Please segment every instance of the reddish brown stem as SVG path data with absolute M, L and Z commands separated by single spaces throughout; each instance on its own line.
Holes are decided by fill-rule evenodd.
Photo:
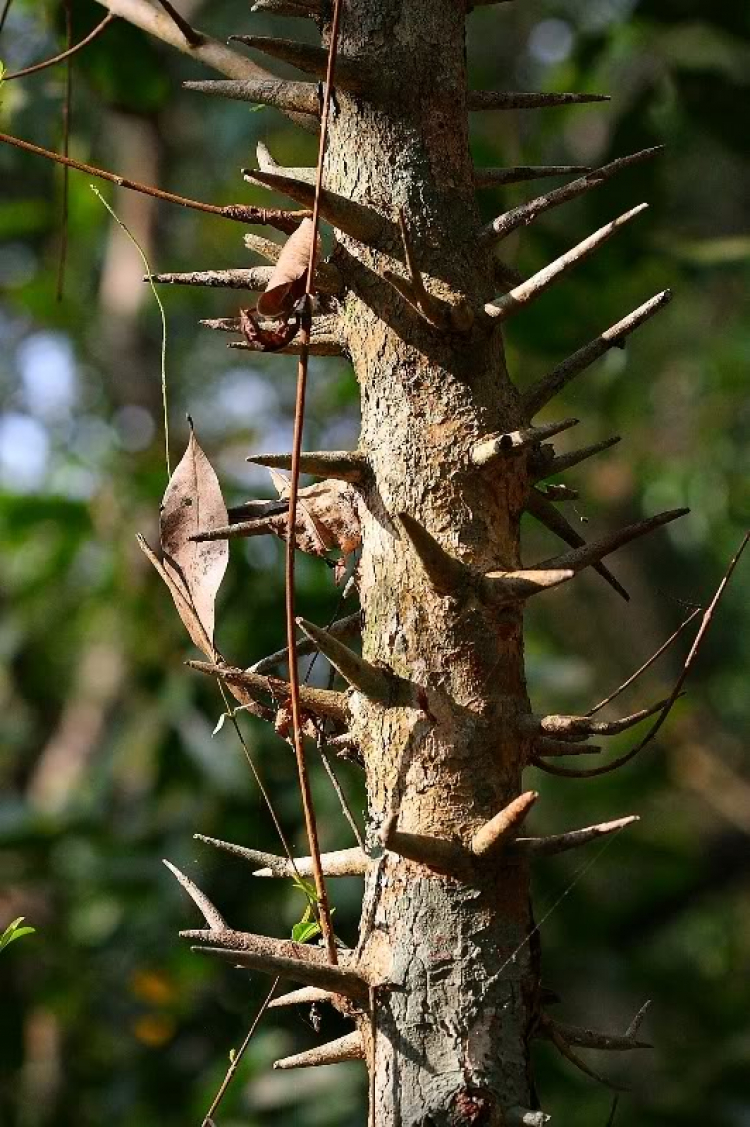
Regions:
M 293 737 L 307 833 L 318 901 L 321 928 L 327 947 L 329 961 L 336 965 L 337 957 L 326 887 L 322 872 L 316 822 L 307 769 L 301 720 L 299 671 L 296 644 L 295 567 L 296 546 L 293 533 L 297 508 L 305 401 L 310 347 L 312 298 L 315 290 L 315 268 L 324 160 L 340 23 L 340 0 L 335 0 L 331 30 L 320 133 L 312 222 L 313 227 L 306 281 L 305 303 L 301 327 L 301 351 L 299 355 L 290 482 L 288 528 L 285 563 L 286 597 L 286 626 L 289 666 Z

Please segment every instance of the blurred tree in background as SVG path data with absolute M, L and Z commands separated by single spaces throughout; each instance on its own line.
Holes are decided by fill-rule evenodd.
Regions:
M 171 603 L 134 543 L 136 531 L 153 539 L 165 480 L 159 365 L 161 323 L 138 255 L 77 172 L 70 175 L 68 249 L 63 300 L 55 301 L 63 203 L 61 169 L 0 147 L 0 600 L 0 929 L 20 914 L 39 929 L 0 956 L 0 1123 L 5 1127 L 199 1124 L 268 986 L 263 979 L 195 958 L 175 937 L 196 913 L 159 861 L 164 855 L 194 876 L 240 927 L 263 916 L 271 933 L 285 936 L 305 905 L 290 883 L 252 880 L 247 870 L 191 840 L 195 831 L 275 851 L 274 829 L 230 725 L 211 736 L 223 706 L 214 688 L 181 667 L 191 653 Z M 677 291 L 669 311 L 565 392 L 563 412 L 588 419 L 584 442 L 622 433 L 624 442 L 577 477 L 576 515 L 601 529 L 687 503 L 693 515 L 617 560 L 633 601 L 621 605 L 596 578 L 531 609 L 528 642 L 532 699 L 547 711 L 585 711 L 635 669 L 683 619 L 686 603 L 706 602 L 749 521 L 750 228 L 749 224 L 750 8 L 695 0 L 522 0 L 474 14 L 468 46 L 476 86 L 611 92 L 611 105 L 482 116 L 472 136 L 477 164 L 595 163 L 663 141 L 668 153 L 514 236 L 515 266 L 530 273 L 633 202 L 648 198 L 653 211 L 545 301 L 510 324 L 508 368 L 522 387 L 660 288 Z M 750 706 L 750 572 L 739 571 L 668 731 L 627 771 L 579 785 L 541 778 L 557 828 L 580 824 L 590 810 L 641 813 L 642 823 L 584 864 L 565 855 L 539 868 L 537 900 L 548 983 L 563 995 L 562 1016 L 596 1014 L 624 1027 L 646 996 L 655 999 L 647 1032 L 656 1049 L 620 1066 L 632 1088 L 617 1121 L 647 1127 L 726 1127 L 750 1123 L 750 772 L 745 748 Z M 201 71 L 118 20 L 73 61 L 72 153 L 79 158 L 199 200 L 268 204 L 240 175 L 261 139 L 284 164 L 314 163 L 314 138 L 294 132 L 277 111 L 209 101 L 179 88 Z M 190 412 L 231 503 L 274 492 L 246 454 L 290 447 L 295 362 L 225 349 L 225 338 L 198 327 L 199 318 L 236 314 L 240 294 L 177 288 L 162 291 L 168 318 L 167 368 L 174 459 L 182 452 Z M 311 1045 L 315 1035 L 302 1013 L 265 1018 L 217 1119 L 225 1127 L 288 1122 L 353 1127 L 363 1102 L 359 1070 L 276 1076 L 267 1070 L 275 1056 Z M 283 645 L 281 541 L 235 541 L 219 614 L 219 644 L 228 658 L 247 665 Z M 242 226 L 121 191 L 105 193 L 160 270 L 248 266 Z M 1 86 L 0 128 L 59 151 L 65 74 L 63 66 Z M 344 448 L 357 437 L 357 388 L 346 362 L 314 360 L 306 425 L 307 447 Z M 0 36 L 0 57 L 10 72 L 59 51 L 65 26 L 61 4 L 14 0 Z M 252 720 L 241 719 L 246 740 L 292 842 L 304 841 L 293 756 L 287 745 Z M 608 1096 L 541 1048 L 542 1083 L 556 1123 L 605 1127 Z M 219 39 L 232 33 L 289 34 L 287 22 L 249 13 L 234 2 L 184 0 L 180 8 Z M 316 622 L 330 619 L 341 598 L 324 563 L 299 562 L 299 609 Z M 316 764 L 314 786 L 324 849 L 353 844 L 329 781 Z M 338 933 L 355 936 L 361 890 L 348 879 L 333 886 Z M 635 707 L 670 685 L 683 656 L 672 650 L 629 698 Z M 102 8 L 85 0 L 72 4 L 76 41 L 101 18 Z M 336 767 L 361 822 L 364 791 L 355 767 Z M 504 204 L 536 195 L 533 184 L 502 190 Z M 498 211 L 498 191 L 485 192 L 487 219 Z M 547 535 L 529 526 L 529 543 Z

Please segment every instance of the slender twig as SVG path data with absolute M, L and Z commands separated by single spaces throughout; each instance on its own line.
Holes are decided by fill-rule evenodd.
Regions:
M 587 712 L 586 716 L 592 716 L 614 700 L 618 696 L 635 682 L 681 635 L 687 627 L 701 612 L 703 608 L 696 608 L 680 625 L 672 634 L 646 662 L 615 690 Z
M 5 4 L 1 15 L 0 16 L 0 34 L 3 29 L 13 0 L 5 0 Z
M 323 737 L 319 747 L 319 752 L 325 769 L 339 800 L 344 815 L 352 830 L 359 847 L 366 853 L 365 844 L 360 830 L 354 817 L 353 812 L 325 749 Z
M 204 41 L 204 37 L 192 27 L 188 21 L 178 12 L 168 0 L 158 0 L 161 6 L 180 30 L 188 44 L 193 48 L 201 45 Z
M 56 299 L 59 303 L 63 297 L 65 269 L 67 260 L 68 234 L 69 178 L 69 167 L 63 166 L 63 175 L 61 219 L 61 231 L 56 286 Z M 63 156 L 69 157 L 72 105 L 72 63 L 69 49 L 67 56 L 62 116 L 63 128 Z M 72 23 L 72 0 L 65 0 L 66 38 L 67 47 L 71 49 L 73 32 Z
M 748 531 L 731 561 L 711 601 L 703 614 L 701 624 L 686 660 L 670 695 L 666 700 L 655 722 L 641 741 L 628 752 L 609 764 L 596 768 L 578 770 L 561 767 L 534 759 L 534 764 L 546 773 L 565 777 L 580 778 L 589 778 L 608 773 L 626 764 L 638 755 L 654 738 L 666 720 L 676 700 L 681 693 L 682 687 L 698 654 L 700 647 L 720 601 L 736 567 L 740 560 L 750 540 L 750 531 Z
M 274 209 L 264 209 L 238 204 L 216 205 L 194 200 L 141 183 L 103 169 L 76 160 L 7 134 L 0 133 L 0 143 L 5 143 L 62 165 L 148 196 L 195 210 L 246 223 L 268 224 L 288 233 L 296 229 L 300 220 L 310 215 L 308 211 L 291 212 Z
M 301 331 L 301 350 L 298 366 L 286 550 L 286 627 L 289 661 L 293 738 L 308 839 L 320 912 L 321 928 L 331 964 L 337 964 L 335 939 L 331 923 L 327 892 L 321 868 L 317 828 L 306 762 L 301 720 L 299 672 L 296 648 L 295 577 L 295 546 L 294 530 L 298 496 L 303 424 L 311 331 L 312 296 L 314 292 L 317 237 L 320 215 L 320 203 L 326 142 L 340 23 L 341 1 L 335 0 L 330 36 L 329 52 L 322 111 L 312 224 L 312 230 Z
M 2 77 L 5 82 L 25 77 L 42 71 L 69 59 L 79 51 L 97 38 L 117 17 L 110 12 L 87 36 L 76 44 L 72 44 L 72 37 L 70 33 L 70 24 L 66 14 L 66 30 L 67 46 L 64 51 L 52 57 L 17 71 L 8 73 Z
M 219 1088 L 203 1121 L 203 1127 L 211 1120 L 223 1099 L 245 1052 L 248 1047 L 257 1027 L 269 1006 L 280 981 L 279 976 L 274 980 L 269 992 L 264 1000 L 253 1021 L 239 1050 L 232 1055 L 230 1064 L 226 1074 Z

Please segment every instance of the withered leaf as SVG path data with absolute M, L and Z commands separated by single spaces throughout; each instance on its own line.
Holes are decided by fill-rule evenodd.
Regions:
M 359 499 L 357 491 L 349 483 L 333 479 L 328 479 L 299 490 L 294 533 L 296 547 L 301 551 L 325 558 L 331 550 L 339 549 L 346 557 L 359 547 L 361 540 L 361 528 L 358 505 Z M 272 479 L 281 499 L 289 496 L 289 481 L 282 475 L 271 469 Z M 271 526 L 276 534 L 286 540 L 289 515 L 284 514 L 279 517 L 272 518 Z
M 171 593 L 175 606 L 194 644 L 210 659 L 214 659 L 214 651 L 211 641 L 204 630 L 193 605 L 191 595 L 181 577 L 172 570 L 167 570 L 156 554 L 144 538 L 140 535 L 136 538 L 139 546 L 156 570 Z
M 293 310 L 298 300 L 305 293 L 305 284 L 313 238 L 313 222 L 307 217 L 285 243 L 265 291 L 257 301 L 257 311 L 260 315 L 274 318 L 284 316 Z M 320 243 L 318 238 L 316 251 L 319 251 Z
M 298 316 L 293 316 L 290 320 L 280 323 L 278 327 L 269 328 L 258 321 L 251 310 L 241 309 L 239 313 L 239 327 L 248 345 L 255 350 L 269 352 L 277 351 L 289 344 L 298 331 L 300 322 Z
M 205 646 L 197 641 L 194 621 L 185 617 L 184 606 L 186 596 L 203 635 L 209 644 L 209 653 L 213 648 L 216 596 L 226 570 L 228 559 L 228 544 L 224 540 L 197 542 L 190 539 L 197 531 L 221 527 L 227 523 L 228 516 L 217 477 L 207 457 L 197 441 L 191 424 L 191 432 L 186 452 L 175 470 L 164 494 L 160 512 L 160 533 L 164 574 L 170 578 L 170 592 L 177 586 L 184 595 L 175 604 L 194 642 L 205 650 Z

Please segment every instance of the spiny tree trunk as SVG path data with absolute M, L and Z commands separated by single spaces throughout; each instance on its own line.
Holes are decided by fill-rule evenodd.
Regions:
M 326 276 L 335 296 L 313 326 L 313 350 L 350 355 L 361 390 L 362 434 L 357 453 L 303 459 L 303 468 L 352 482 L 358 493 L 362 548 L 357 577 L 362 610 L 362 660 L 327 632 L 304 628 L 350 685 L 347 695 L 308 692 L 302 704 L 347 732 L 366 769 L 369 808 L 368 851 L 324 860 L 329 872 L 366 872 L 359 946 L 330 968 L 322 951 L 232 931 L 195 889 L 210 929 L 195 936 L 225 957 L 302 982 L 301 1000 L 325 996 L 353 1019 L 357 1033 L 329 1047 L 280 1063 L 287 1067 L 365 1056 L 371 1079 L 371 1122 L 380 1127 L 445 1127 L 544 1123 L 530 1069 L 530 1041 L 545 1034 L 567 1053 L 569 1043 L 634 1048 L 634 1034 L 617 1038 L 555 1028 L 543 1014 L 538 947 L 529 896 L 529 858 L 578 844 L 625 824 L 613 823 L 556 840 L 518 836 L 536 794 L 523 788 L 523 770 L 541 757 L 578 752 L 589 735 L 622 730 L 641 715 L 613 724 L 531 714 L 524 673 L 522 616 L 526 599 L 592 565 L 622 594 L 600 559 L 625 542 L 679 514 L 665 514 L 587 547 L 535 482 L 608 445 L 557 460 L 547 439 L 576 420 L 533 428 L 533 417 L 565 383 L 660 308 L 668 296 L 662 294 L 595 340 L 522 397 L 507 373 L 501 323 L 631 218 L 630 213 L 557 263 L 498 299 L 496 244 L 504 233 L 608 178 L 612 167 L 481 228 L 476 183 L 524 178 L 526 172 L 474 170 L 468 144 L 469 111 L 573 101 L 575 96 L 469 94 L 465 52 L 466 5 L 459 0 L 344 0 L 334 115 L 329 134 L 321 214 L 334 226 L 335 247 Z M 228 75 L 231 82 L 191 84 L 205 92 L 275 104 L 313 128 L 324 52 L 276 40 L 251 44 L 306 69 L 311 82 L 275 83 L 253 63 L 204 39 L 188 44 L 170 22 L 136 0 L 100 1 Z M 526 508 L 566 540 L 569 551 L 524 572 L 518 525 Z M 309 207 L 312 199 L 312 170 L 283 170 L 263 151 L 258 180 Z M 210 665 L 249 702 L 284 696 L 284 685 L 219 664 Z M 328 5 L 307 0 L 261 0 L 261 10 L 317 18 L 325 46 L 330 29 Z M 275 874 L 289 871 L 284 861 L 263 857 Z M 257 516 L 252 533 L 272 528 Z

